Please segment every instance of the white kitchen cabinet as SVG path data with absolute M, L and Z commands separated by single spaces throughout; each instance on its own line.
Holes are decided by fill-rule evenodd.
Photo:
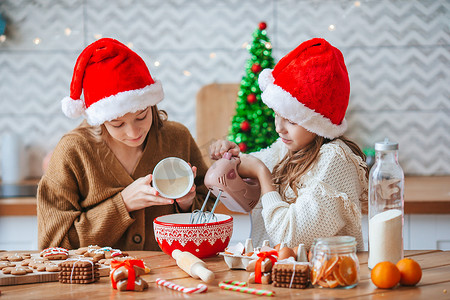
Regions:
M 406 215 L 404 219 L 404 250 L 427 250 L 431 249 L 444 250 L 450 250 L 450 215 Z M 37 243 L 37 220 L 36 216 L 4 216 L 0 218 L 0 250 L 33 250 L 38 248 Z M 250 219 L 248 215 L 234 215 L 233 233 L 230 244 L 235 244 L 240 242 L 244 243 L 246 238 L 249 237 L 251 229 L 250 224 Z M 363 236 L 366 251 L 368 248 L 368 225 L 367 216 L 365 215 L 362 220 Z
M 2 216 L 0 219 L 0 250 L 38 250 L 37 225 L 37 216 Z

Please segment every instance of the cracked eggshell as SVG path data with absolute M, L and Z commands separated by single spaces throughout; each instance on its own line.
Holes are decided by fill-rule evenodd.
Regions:
M 230 269 L 241 269 L 245 270 L 250 261 L 254 259 L 254 257 L 248 256 L 236 255 L 232 255 L 222 252 L 218 254 L 224 256 L 224 260 L 227 265 Z

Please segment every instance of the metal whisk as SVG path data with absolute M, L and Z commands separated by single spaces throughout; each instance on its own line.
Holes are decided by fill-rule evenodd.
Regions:
M 191 213 L 190 220 L 190 224 L 195 224 L 208 223 L 212 220 L 217 222 L 217 218 L 214 213 L 215 209 L 219 202 L 222 191 L 220 190 L 213 207 L 211 211 L 205 211 L 206 205 L 208 201 L 209 197 L 211 193 L 211 190 L 209 190 L 207 195 L 200 210 L 195 210 Z

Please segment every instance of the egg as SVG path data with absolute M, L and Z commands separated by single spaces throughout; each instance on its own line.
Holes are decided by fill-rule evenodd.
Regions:
M 281 244 L 278 244 L 274 246 L 274 249 L 277 251 L 281 250 L 280 249 Z
M 283 248 L 279 250 L 278 255 L 278 260 L 281 260 L 286 259 L 290 257 L 296 258 L 296 254 L 291 248 L 287 247 L 283 247 Z

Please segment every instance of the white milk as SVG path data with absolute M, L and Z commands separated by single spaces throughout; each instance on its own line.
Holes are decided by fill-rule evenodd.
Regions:
M 369 222 L 369 253 L 368 266 L 371 270 L 377 263 L 384 261 L 389 261 L 395 264 L 403 257 L 402 219 L 402 212 L 397 209 L 392 209 L 378 214 L 371 218 Z
M 188 175 L 183 177 L 179 177 L 174 179 L 156 179 L 155 181 L 157 186 L 160 191 L 168 196 L 173 196 L 171 197 L 177 196 L 183 193 L 186 189 L 189 183 L 189 179 Z

